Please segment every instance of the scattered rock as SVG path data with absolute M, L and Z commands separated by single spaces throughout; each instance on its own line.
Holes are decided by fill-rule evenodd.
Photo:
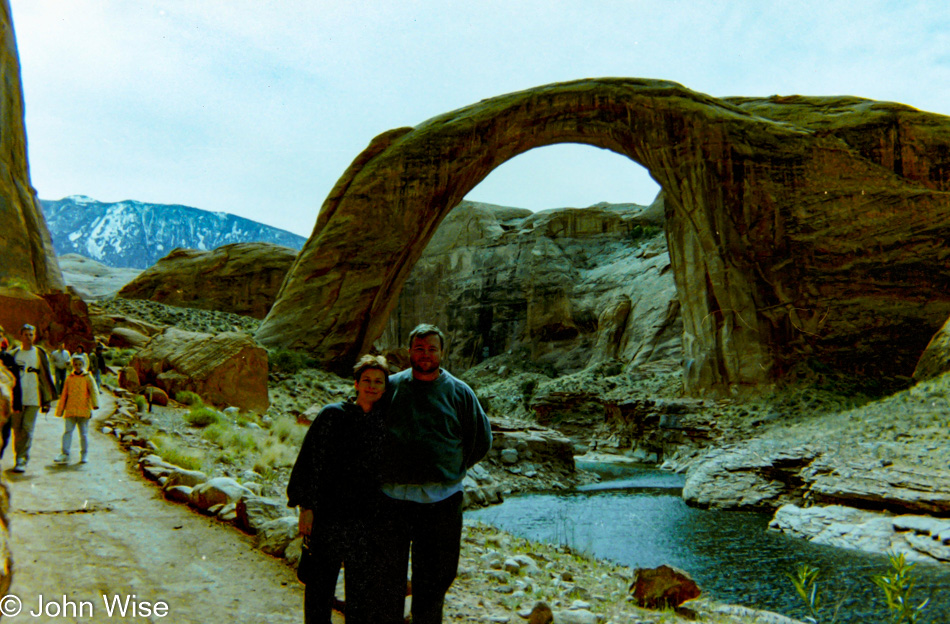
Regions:
M 282 556 L 288 546 L 298 535 L 298 520 L 296 516 L 286 516 L 265 523 L 259 528 L 257 545 L 262 551 L 275 556 Z
M 648 569 L 636 569 L 634 573 L 634 580 L 630 587 L 630 592 L 636 605 L 646 608 L 657 610 L 677 607 L 686 601 L 701 596 L 701 590 L 687 573 L 667 565 L 663 565 L 656 568 Z
M 252 534 L 257 534 L 263 525 L 273 520 L 287 516 L 292 512 L 287 506 L 285 501 L 251 495 L 237 501 L 236 508 L 236 523 L 238 527 Z
M 228 477 L 216 477 L 193 488 L 190 502 L 196 508 L 202 510 L 208 510 L 215 505 L 221 505 L 237 501 L 244 497 L 254 496 L 251 491 L 243 487 L 234 480 Z

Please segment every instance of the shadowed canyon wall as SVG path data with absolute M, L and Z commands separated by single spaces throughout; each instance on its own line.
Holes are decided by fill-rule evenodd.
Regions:
M 34 293 L 46 293 L 64 289 L 63 280 L 55 257 L 49 232 L 41 211 L 36 194 L 30 183 L 19 59 L 8 0 L 0 0 L 0 27 L 2 31 L 2 49 L 0 53 L 0 77 L 3 87 L 0 97 L 0 225 L 0 286 L 9 285 L 23 287 Z
M 496 166 L 529 149 L 565 142 L 591 144 L 626 156 L 647 168 L 666 194 L 668 244 L 683 315 L 684 378 L 690 391 L 733 389 L 770 382 L 796 363 L 813 357 L 856 372 L 910 375 L 928 340 L 950 314 L 947 238 L 950 234 L 950 119 L 901 105 L 850 98 L 715 99 L 669 82 L 633 79 L 594 79 L 551 85 L 489 99 L 411 127 L 379 135 L 346 171 L 321 208 L 311 239 L 300 253 L 257 337 L 266 344 L 309 349 L 328 366 L 342 371 L 381 334 L 402 285 L 444 216 Z
M 601 204 L 587 208 L 559 208 L 534 213 L 528 210 L 464 201 L 445 218 L 407 279 L 377 347 L 384 352 L 404 347 L 410 331 L 419 323 L 430 322 L 445 328 L 447 347 L 443 362 L 452 371 L 461 372 L 489 357 L 499 355 L 552 375 L 569 374 L 601 362 L 632 367 L 659 360 L 674 368 L 682 361 L 679 306 L 663 229 L 663 205 L 661 200 L 648 207 L 631 204 Z

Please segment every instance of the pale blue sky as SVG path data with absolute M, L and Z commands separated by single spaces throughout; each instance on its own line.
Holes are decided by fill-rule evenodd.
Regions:
M 668 79 L 713 96 L 790 94 L 851 95 L 901 102 L 929 111 L 950 114 L 950 2 L 769 1 L 445 0 L 10 0 L 22 66 L 32 182 L 44 200 L 80 193 L 104 201 L 131 199 L 225 211 L 309 236 L 322 200 L 354 157 L 380 132 L 421 121 L 488 97 L 549 83 L 588 77 L 623 76 Z M 469 199 L 536 209 L 590 205 L 600 201 L 649 203 L 658 189 L 640 166 L 611 152 L 567 144 L 534 150 L 503 165 L 470 194 Z

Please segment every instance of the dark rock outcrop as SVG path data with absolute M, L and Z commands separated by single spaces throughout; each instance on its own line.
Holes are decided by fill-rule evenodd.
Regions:
M 222 246 L 210 251 L 177 248 L 127 284 L 119 291 L 118 296 L 128 299 L 146 299 L 173 306 L 225 311 L 260 318 L 265 317 L 296 255 L 296 250 L 267 243 L 240 243 Z
M 3 232 L 0 236 L 0 286 L 18 286 L 36 294 L 63 290 L 64 285 L 47 226 L 29 176 L 20 67 L 9 2 L 2 0 L 0 4 L 0 76 L 3 86 L 0 102 L 0 221 L 3 225 Z
M 798 363 L 814 358 L 841 370 L 876 375 L 909 375 L 931 336 L 950 315 L 950 284 L 946 269 L 950 215 L 950 119 L 906 106 L 848 97 L 792 97 L 716 99 L 669 82 L 620 78 L 586 80 L 545 86 L 489 99 L 411 127 L 379 135 L 342 176 L 321 208 L 312 237 L 301 252 L 257 336 L 264 344 L 307 349 L 329 367 L 343 371 L 382 334 L 397 294 L 441 221 L 493 168 L 527 150 L 560 142 L 584 143 L 615 151 L 643 165 L 664 190 L 670 256 L 682 313 L 686 385 L 693 392 L 741 389 L 772 381 Z M 312 309 L 324 312 L 313 323 Z

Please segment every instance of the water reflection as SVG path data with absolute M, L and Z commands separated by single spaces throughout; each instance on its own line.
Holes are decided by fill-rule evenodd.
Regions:
M 885 604 L 867 578 L 887 571 L 887 557 L 814 544 L 766 530 L 770 516 L 754 512 L 701 511 L 686 506 L 680 497 L 682 477 L 650 470 L 627 471 L 618 479 L 569 494 L 535 494 L 511 498 L 499 506 L 467 512 L 467 516 L 534 540 L 564 544 L 633 567 L 654 567 L 666 563 L 688 571 L 706 593 L 721 601 L 768 609 L 801 619 L 805 614 L 787 576 L 802 562 L 821 569 L 820 586 L 826 603 L 842 602 L 839 623 L 887 622 Z M 931 603 L 924 621 L 950 624 L 950 565 L 917 564 L 917 601 L 931 595 Z

